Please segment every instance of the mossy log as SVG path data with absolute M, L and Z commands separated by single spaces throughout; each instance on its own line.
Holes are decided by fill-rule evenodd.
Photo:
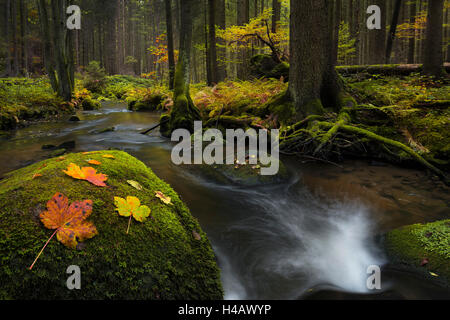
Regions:
M 0 299 L 86 299 L 199 300 L 222 299 L 223 295 L 216 259 L 208 238 L 174 190 L 160 179 L 143 163 L 126 153 L 119 151 L 101 151 L 86 155 L 80 153 L 66 155 L 64 159 L 55 158 L 43 161 L 10 173 L 0 182 L 0 202 L 2 206 L 0 213 L 0 250 L 2 262 L 0 266 Z M 32 270 L 27 269 L 53 231 L 45 228 L 38 217 L 56 192 L 64 194 L 70 202 L 91 199 L 93 203 L 93 210 L 88 220 L 94 223 L 98 231 L 97 236 L 78 244 L 76 251 L 66 247 L 55 239 L 51 240 Z M 151 209 L 151 216 L 142 223 L 133 221 L 127 235 L 127 220 L 115 211 L 114 196 L 121 197 L 134 196 Z M 71 163 L 85 166 L 88 159 L 97 160 L 102 163 L 95 168 L 100 172 L 108 175 L 107 187 L 98 187 L 86 181 L 76 180 L 62 172 Z M 71 265 L 78 265 L 81 271 L 81 290 L 68 290 L 66 286 L 66 269 Z M 163 204 L 155 195 L 155 191 L 160 191 L 171 198 L 172 205 Z M 128 184 L 127 180 L 137 181 L 144 189 L 138 190 Z M 104 159 L 105 154 L 113 155 L 115 159 Z M 37 173 L 42 175 L 37 178 L 32 177 Z
M 337 72 L 343 75 L 348 75 L 362 73 L 366 73 L 374 75 L 397 76 L 405 76 L 409 75 L 413 73 L 420 73 L 424 67 L 420 64 L 392 64 L 390 65 L 366 65 L 344 66 L 340 66 L 336 67 Z M 447 72 L 450 72 L 450 63 L 445 63 L 444 66 Z

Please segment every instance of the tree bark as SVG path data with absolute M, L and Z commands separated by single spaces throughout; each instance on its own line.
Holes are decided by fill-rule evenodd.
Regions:
M 166 20 L 167 33 L 168 49 L 169 74 L 169 88 L 171 91 L 174 87 L 175 64 L 174 47 L 173 31 L 172 22 L 173 24 L 172 15 L 172 9 L 171 0 L 165 0 Z
M 218 72 L 217 53 L 216 46 L 217 48 L 216 39 L 216 29 L 215 31 L 216 23 L 216 8 L 217 0 L 208 0 L 209 18 L 209 55 L 210 73 L 211 71 L 210 78 L 210 82 L 208 85 L 218 84 L 218 78 L 217 76 Z
M 444 0 L 430 0 L 428 4 L 427 26 L 426 33 L 426 38 L 423 53 L 424 56 L 423 73 L 427 75 L 439 77 L 443 74 L 443 56 L 442 47 L 443 43 L 442 40 L 443 30 L 442 26 L 443 22 L 443 10 Z
M 392 51 L 393 43 L 395 39 L 399 16 L 402 3 L 402 0 L 396 0 L 395 5 L 394 11 L 390 28 L 390 32 L 389 32 L 387 41 L 386 50 L 385 63 L 389 65 L 391 57 Z
M 281 5 L 280 0 L 272 0 L 273 4 L 273 8 L 272 25 L 272 33 L 276 33 L 277 31 L 277 24 L 280 22 L 281 18 Z
M 414 35 L 409 39 L 408 50 L 408 61 L 407 59 L 408 64 L 412 64 L 415 63 L 415 45 L 416 39 L 415 34 L 416 36 L 416 31 L 414 28 Z M 411 1 L 410 6 L 410 13 L 409 11 L 410 18 L 409 22 L 413 25 L 415 23 L 417 11 L 416 1 Z
M 193 9 L 192 6 L 194 0 L 183 0 L 180 4 L 180 10 L 181 16 L 180 20 L 182 28 L 180 28 L 180 48 L 179 57 L 175 72 L 174 91 L 174 105 L 170 114 L 170 119 L 167 125 L 163 126 L 161 131 L 163 135 L 169 136 L 175 129 L 183 128 L 193 132 L 194 126 L 194 121 L 201 119 L 199 111 L 194 105 L 190 95 L 190 68 L 191 60 L 192 38 L 193 17 L 192 14 Z
M 373 3 L 380 7 L 381 11 L 381 29 L 369 30 L 369 49 L 371 59 L 370 60 L 370 64 L 383 64 L 385 60 L 386 50 L 386 27 L 387 15 L 386 0 L 377 0 Z
M 217 79 L 218 82 L 224 81 L 227 77 L 227 73 L 225 61 L 226 59 L 226 43 L 223 39 L 218 39 L 219 48 L 217 48 L 217 56 L 219 60 L 218 64 Z M 216 24 L 222 29 L 226 28 L 226 0 L 216 0 L 216 17 L 217 19 Z
M 334 69 L 332 53 L 333 45 L 333 7 L 326 5 L 328 1 L 322 0 L 307 0 L 303 1 L 291 0 L 290 41 L 290 49 L 291 57 L 290 62 L 289 87 L 288 91 L 297 112 L 305 116 L 312 114 L 320 114 L 324 113 L 324 107 L 337 107 L 337 93 L 339 89 L 336 71 Z

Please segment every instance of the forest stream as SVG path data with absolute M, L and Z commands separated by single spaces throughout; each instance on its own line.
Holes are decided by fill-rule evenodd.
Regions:
M 80 122 L 42 122 L 14 131 L 11 136 L 0 138 L 0 175 L 49 157 L 51 151 L 41 149 L 45 145 L 59 145 L 68 141 L 76 141 L 70 152 L 78 152 L 113 148 L 126 151 L 145 163 L 161 178 L 169 183 L 179 194 L 210 239 L 222 271 L 222 280 L 226 299 L 435 299 L 450 298 L 450 291 L 415 273 L 389 267 L 387 259 L 379 243 L 380 235 L 389 230 L 405 225 L 450 218 L 450 194 L 445 186 L 436 187 L 425 172 L 365 161 L 347 161 L 341 165 L 307 162 L 294 158 L 284 159 L 292 180 L 286 184 L 255 187 L 224 186 L 202 177 L 187 168 L 174 166 L 170 159 L 172 143 L 161 137 L 157 131 L 145 136 L 139 132 L 158 123 L 160 114 L 128 112 L 126 104 L 106 103 L 103 110 L 79 112 Z M 369 265 L 383 266 L 381 290 L 369 291 L 366 286 L 368 275 L 366 271 Z M 114 131 L 99 133 L 102 129 L 114 127 Z

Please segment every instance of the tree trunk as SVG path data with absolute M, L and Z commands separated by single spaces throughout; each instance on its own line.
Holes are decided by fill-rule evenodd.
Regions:
M 334 69 L 332 53 L 333 45 L 332 37 L 333 31 L 333 10 L 332 6 L 327 6 L 327 1 L 323 0 L 307 0 L 303 1 L 291 0 L 291 11 L 290 50 L 291 56 L 290 60 L 289 89 L 289 94 L 297 112 L 304 116 L 312 114 L 324 114 L 324 107 L 337 107 L 337 93 L 339 90 L 336 71 Z
M 9 77 L 12 73 L 11 62 L 11 57 L 10 36 L 10 25 L 11 5 L 11 0 L 6 0 L 5 13 L 5 35 L 6 51 L 7 51 L 5 71 L 5 76 Z
M 216 12 L 216 8 L 217 0 L 208 0 L 209 18 L 209 56 L 210 72 L 211 72 L 209 85 L 218 84 L 218 76 L 217 78 L 218 71 L 217 54 L 216 45 L 217 47 L 216 40 L 216 32 L 215 28 L 216 24 L 216 18 L 215 16 Z
M 394 11 L 390 28 L 390 31 L 388 36 L 386 50 L 385 63 L 389 65 L 391 57 L 393 44 L 396 35 L 396 31 L 398 23 L 398 20 L 402 3 L 402 0 L 396 0 L 395 5 Z
M 220 38 L 217 43 L 221 46 L 217 50 L 217 55 L 219 62 L 218 61 L 217 81 L 219 82 L 224 81 L 227 77 L 226 66 L 225 62 L 226 58 L 226 42 Z M 222 29 L 226 29 L 226 4 L 225 0 L 216 0 L 216 17 L 217 19 L 216 24 Z
M 249 50 L 246 48 L 240 50 L 238 54 L 240 61 L 237 70 L 237 76 L 240 80 L 244 80 L 248 77 L 248 72 Z M 249 22 L 249 0 L 238 0 L 237 5 L 238 5 L 237 10 L 237 25 L 243 26 Z
M 443 63 L 442 40 L 443 30 L 442 26 L 443 22 L 443 8 L 444 0 L 430 0 L 428 4 L 427 26 L 426 33 L 426 38 L 423 53 L 424 56 L 423 73 L 427 75 L 439 77 L 443 74 Z
M 166 20 L 167 33 L 168 49 L 169 74 L 169 88 L 171 91 L 174 87 L 175 64 L 174 47 L 173 33 L 172 20 L 172 9 L 171 0 L 165 0 Z
M 281 18 L 281 5 L 280 0 L 272 0 L 273 4 L 273 8 L 272 25 L 272 33 L 276 33 L 277 31 L 277 24 L 280 22 Z
M 385 60 L 386 50 L 386 27 L 387 15 L 386 0 L 377 0 L 373 3 L 380 7 L 381 11 L 381 29 L 369 30 L 369 40 L 370 64 L 383 64 Z
M 409 39 L 408 52 L 408 64 L 412 64 L 415 63 L 415 47 L 416 39 L 415 34 L 416 36 L 416 31 L 414 28 L 414 35 Z M 414 25 L 416 18 L 417 10 L 416 1 L 411 1 L 410 6 L 410 24 Z
M 192 14 L 193 9 L 192 6 L 194 0 L 183 0 L 180 4 L 181 19 L 180 20 L 182 28 L 180 28 L 180 48 L 179 57 L 175 72 L 174 91 L 174 105 L 170 114 L 170 119 L 167 124 L 161 127 L 161 134 L 168 136 L 175 130 L 179 128 L 183 128 L 193 132 L 195 121 L 200 119 L 200 114 L 198 110 L 194 105 L 190 95 L 190 66 L 191 60 L 192 38 L 193 17 Z

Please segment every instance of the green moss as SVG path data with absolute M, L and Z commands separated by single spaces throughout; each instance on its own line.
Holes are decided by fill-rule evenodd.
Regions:
M 105 151 L 87 155 L 70 153 L 65 160 L 50 159 L 10 173 L 0 183 L 0 202 L 2 206 L 0 213 L 0 278 L 1 284 L 0 297 L 20 299 L 222 299 L 222 293 L 219 272 L 212 249 L 206 235 L 175 192 L 140 161 L 123 152 L 117 151 Z M 62 192 L 71 201 L 91 199 L 95 205 L 90 219 L 97 227 L 99 234 L 93 238 L 84 242 L 77 250 L 70 250 L 54 239 L 49 244 L 31 272 L 27 269 L 53 231 L 44 228 L 38 217 L 39 213 L 44 210 L 47 202 L 57 192 Z M 130 195 L 136 196 L 152 210 L 151 217 L 143 223 L 132 222 L 130 234 L 126 234 L 127 220 L 114 212 L 113 196 L 125 197 Z M 95 169 L 108 175 L 107 188 L 97 187 L 86 181 L 75 180 L 62 172 L 70 163 L 86 165 L 86 159 L 94 159 L 103 163 Z M 66 267 L 77 264 L 81 270 L 82 289 L 70 291 L 66 287 Z M 172 198 L 173 205 L 164 205 L 154 195 L 154 191 L 161 191 Z M 139 191 L 127 184 L 126 180 L 135 180 L 143 186 L 145 190 Z M 201 234 L 201 240 L 194 240 L 193 230 Z M 106 159 L 101 156 L 107 153 L 113 155 L 116 159 Z M 41 173 L 41 177 L 33 179 L 34 173 Z
M 395 262 L 417 267 L 424 268 L 430 272 L 436 273 L 450 284 L 450 220 L 443 220 L 432 223 L 424 224 L 418 224 L 407 226 L 391 231 L 385 235 L 385 245 L 388 253 Z M 424 259 L 428 259 L 428 264 L 421 266 Z
M 84 110 L 97 110 L 101 108 L 101 104 L 97 101 L 93 99 L 89 98 L 86 98 L 85 100 L 84 98 L 81 104 L 81 105 Z
M 325 112 L 324 108 L 320 99 L 315 99 L 310 101 L 305 105 L 301 108 L 303 109 L 306 115 L 321 115 L 325 113 Z

